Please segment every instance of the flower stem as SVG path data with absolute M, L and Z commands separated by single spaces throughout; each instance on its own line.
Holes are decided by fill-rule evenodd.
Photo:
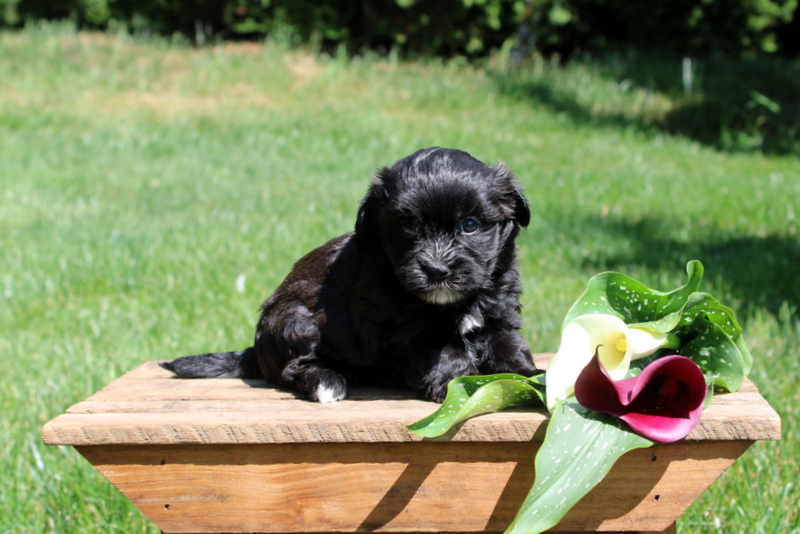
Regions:
M 680 338 L 674 334 L 670 333 L 667 333 L 667 339 L 661 348 L 664 349 L 676 349 L 681 347 L 682 343 Z

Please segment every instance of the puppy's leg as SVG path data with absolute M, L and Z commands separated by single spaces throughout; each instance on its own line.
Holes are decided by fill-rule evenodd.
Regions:
M 347 385 L 346 380 L 342 375 L 326 366 L 321 360 L 314 355 L 307 355 L 291 360 L 284 369 L 281 375 L 281 381 L 288 384 L 298 391 L 306 394 L 310 400 L 322 403 L 329 403 L 344 399 L 347 395 Z
M 335 369 L 335 363 L 323 358 L 327 345 L 320 331 L 320 325 L 325 322 L 326 317 L 323 311 L 314 309 L 303 301 L 297 291 L 284 290 L 280 289 L 265 303 L 257 330 L 255 347 L 258 355 L 258 361 L 266 380 L 295 390 L 306 395 L 310 400 L 325 403 L 339 401 L 347 396 L 347 382 L 343 375 Z
M 442 403 L 446 396 L 448 383 L 452 380 L 459 377 L 479 374 L 478 368 L 466 348 L 447 345 L 442 349 L 438 359 L 438 364 L 432 367 L 423 380 L 424 386 L 423 391 L 426 398 L 435 402 Z
M 532 355 L 525 339 L 517 331 L 505 330 L 503 331 L 495 332 L 490 340 L 490 356 L 480 367 L 481 373 L 489 374 L 498 373 L 512 373 L 527 376 L 531 376 L 544 372 L 536 367 L 533 361 Z

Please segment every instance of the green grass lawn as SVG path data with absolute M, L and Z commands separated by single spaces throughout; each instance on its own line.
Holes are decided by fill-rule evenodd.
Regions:
M 555 351 L 562 318 L 591 275 L 606 269 L 621 270 L 651 286 L 669 290 L 685 281 L 684 264 L 698 258 L 707 267 L 704 288 L 737 311 L 756 361 L 751 378 L 783 418 L 783 441 L 757 443 L 681 518 L 679 532 L 800 533 L 799 439 L 800 306 L 798 215 L 800 211 L 800 161 L 797 157 L 728 152 L 642 120 L 605 120 L 603 112 L 575 115 L 569 102 L 591 111 L 614 105 L 618 117 L 674 108 L 675 95 L 620 84 L 601 67 L 578 65 L 561 69 L 539 61 L 514 74 L 491 62 L 480 69 L 455 62 L 400 62 L 370 58 L 321 58 L 277 45 L 235 44 L 195 50 L 158 40 L 75 33 L 65 28 L 47 26 L 0 35 L 0 411 L 0 532 L 158 532 L 72 449 L 42 446 L 41 425 L 141 362 L 212 350 L 231 350 L 250 346 L 259 305 L 305 251 L 353 228 L 356 210 L 374 169 L 430 145 L 458 147 L 489 163 L 505 160 L 525 185 L 533 211 L 531 226 L 520 237 L 520 267 L 524 281 L 524 332 L 535 352 Z

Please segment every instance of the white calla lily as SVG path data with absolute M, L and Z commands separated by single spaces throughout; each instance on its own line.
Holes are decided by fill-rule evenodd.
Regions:
M 567 398 L 573 395 L 573 386 L 579 374 L 597 352 L 601 363 L 614 381 L 624 378 L 629 369 L 631 361 L 651 355 L 667 343 L 669 336 L 646 328 L 629 327 L 625 322 L 615 316 L 606 314 L 589 314 L 577 317 L 563 328 L 560 348 L 549 364 L 546 373 L 546 397 L 548 410 L 552 412 L 557 400 Z

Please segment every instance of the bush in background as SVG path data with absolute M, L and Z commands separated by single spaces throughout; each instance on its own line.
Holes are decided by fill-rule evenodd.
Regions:
M 134 31 L 145 31 L 165 34 L 182 33 L 201 45 L 211 38 L 258 38 L 277 33 L 299 42 L 309 42 L 334 49 L 342 44 L 355 53 L 369 49 L 387 52 L 395 48 L 411 54 L 480 56 L 501 45 L 515 33 L 524 9 L 524 0 L 450 0 L 428 1 L 402 0 L 370 0 L 363 2 L 340 0 L 68 0 L 53 2 L 42 0 L 0 0 L 0 23 L 10 26 L 20 26 L 25 20 L 71 18 L 79 25 L 104 28 L 113 23 L 122 24 Z
M 621 49 L 654 50 L 684 55 L 705 56 L 716 54 L 736 56 L 746 53 L 789 51 L 796 53 L 798 44 L 797 23 L 792 23 L 798 0 L 738 0 L 728 1 L 698 0 L 652 0 L 645 2 L 622 0 L 542 0 L 542 4 L 550 9 L 540 9 L 538 15 L 532 22 L 540 34 L 537 48 L 541 50 L 553 50 L 568 54 L 576 50 L 600 51 Z
M 343 44 L 354 54 L 368 49 L 386 52 L 394 49 L 410 54 L 480 57 L 514 39 L 525 53 L 570 55 L 577 51 L 599 52 L 629 48 L 695 55 L 776 52 L 790 56 L 800 54 L 800 24 L 794 16 L 799 0 L 652 0 L 644 3 L 625 0 L 368 0 L 361 2 L 337 0 L 0 0 L 0 25 L 18 27 L 27 20 L 72 18 L 78 25 L 102 28 L 119 23 L 134 31 L 187 35 L 200 45 L 213 38 L 261 38 L 278 32 L 299 42 L 309 42 L 333 49 Z

